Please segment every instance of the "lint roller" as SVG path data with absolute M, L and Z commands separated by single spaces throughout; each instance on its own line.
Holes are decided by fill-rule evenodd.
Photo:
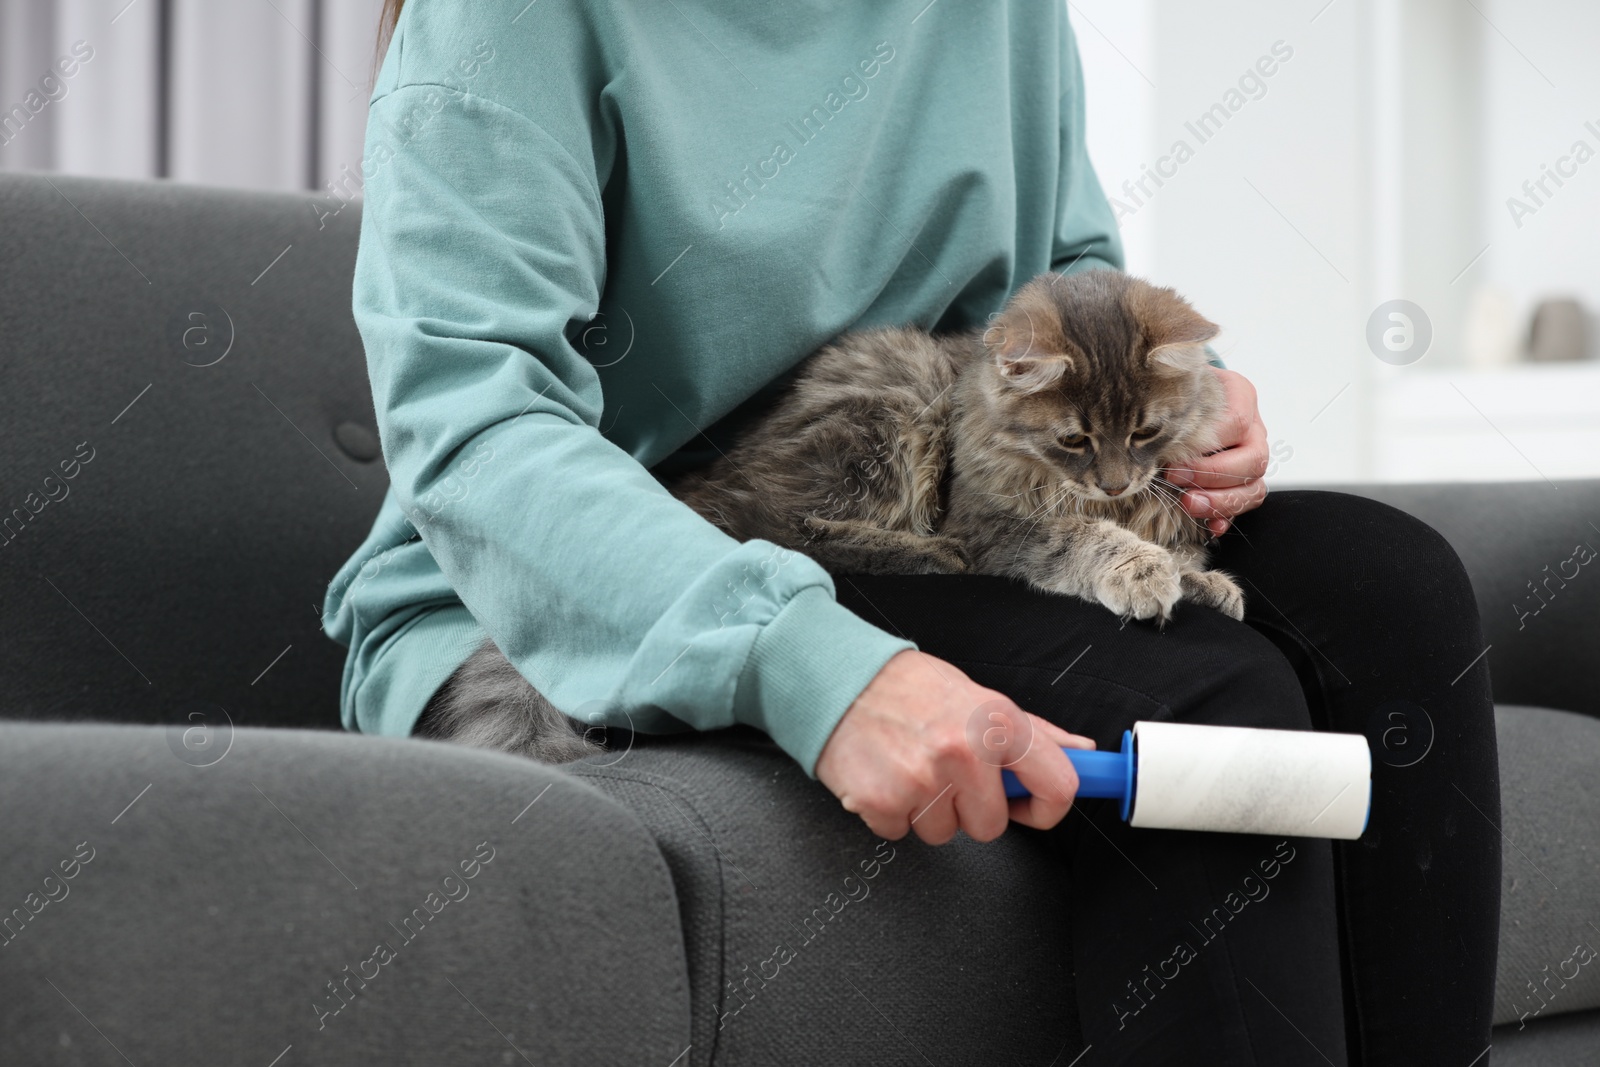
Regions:
M 1078 796 L 1118 799 L 1122 819 L 1137 827 L 1346 839 L 1357 839 L 1365 830 L 1371 805 L 1371 754 L 1362 735 L 1141 721 L 1123 735 L 1121 752 L 1064 749 L 1079 775 Z M 1002 772 L 1007 797 L 1028 797 L 1029 792 L 1009 769 Z

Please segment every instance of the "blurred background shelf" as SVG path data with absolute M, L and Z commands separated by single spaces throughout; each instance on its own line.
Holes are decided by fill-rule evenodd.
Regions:
M 1400 368 L 1382 377 L 1375 390 L 1374 436 L 1378 478 L 1385 481 L 1561 479 L 1593 476 L 1600 461 L 1600 360 L 1559 364 L 1520 364 L 1488 370 L 1462 367 Z

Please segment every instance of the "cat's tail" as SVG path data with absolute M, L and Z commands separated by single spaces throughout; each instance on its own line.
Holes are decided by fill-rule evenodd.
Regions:
M 559 711 L 523 677 L 491 640 L 485 640 L 433 695 L 413 731 L 414 735 L 522 755 L 546 763 L 565 763 L 605 751 L 603 747 L 583 735 L 584 726 Z

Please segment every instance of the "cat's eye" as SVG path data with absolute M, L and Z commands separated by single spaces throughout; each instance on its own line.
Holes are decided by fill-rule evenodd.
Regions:
M 1061 445 L 1068 448 L 1080 448 L 1086 445 L 1088 441 L 1087 435 L 1082 433 L 1071 433 L 1058 435 L 1058 440 Z
M 1146 444 L 1160 434 L 1160 426 L 1152 426 L 1136 430 L 1130 437 L 1130 441 L 1135 445 Z

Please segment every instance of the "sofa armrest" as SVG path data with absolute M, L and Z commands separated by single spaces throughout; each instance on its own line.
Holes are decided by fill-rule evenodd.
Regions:
M 1429 523 L 1452 544 L 1472 579 L 1480 612 L 1497 703 L 1532 705 L 1600 715 L 1600 612 L 1600 559 L 1581 562 L 1589 553 L 1600 553 L 1600 479 L 1550 482 L 1314 486 L 1357 494 L 1386 502 Z
M 434 743 L 304 731 L 237 729 L 186 748 L 182 731 L 143 727 L 0 724 L 0 770 L 6 817 L 0 832 L 0 1063 L 75 1063 L 116 1049 L 134 1063 L 271 1063 L 293 1045 L 292 1062 L 436 1063 L 514 1061 L 668 1064 L 689 1044 L 689 1000 L 677 898 L 662 855 L 635 815 L 585 782 L 526 760 Z

